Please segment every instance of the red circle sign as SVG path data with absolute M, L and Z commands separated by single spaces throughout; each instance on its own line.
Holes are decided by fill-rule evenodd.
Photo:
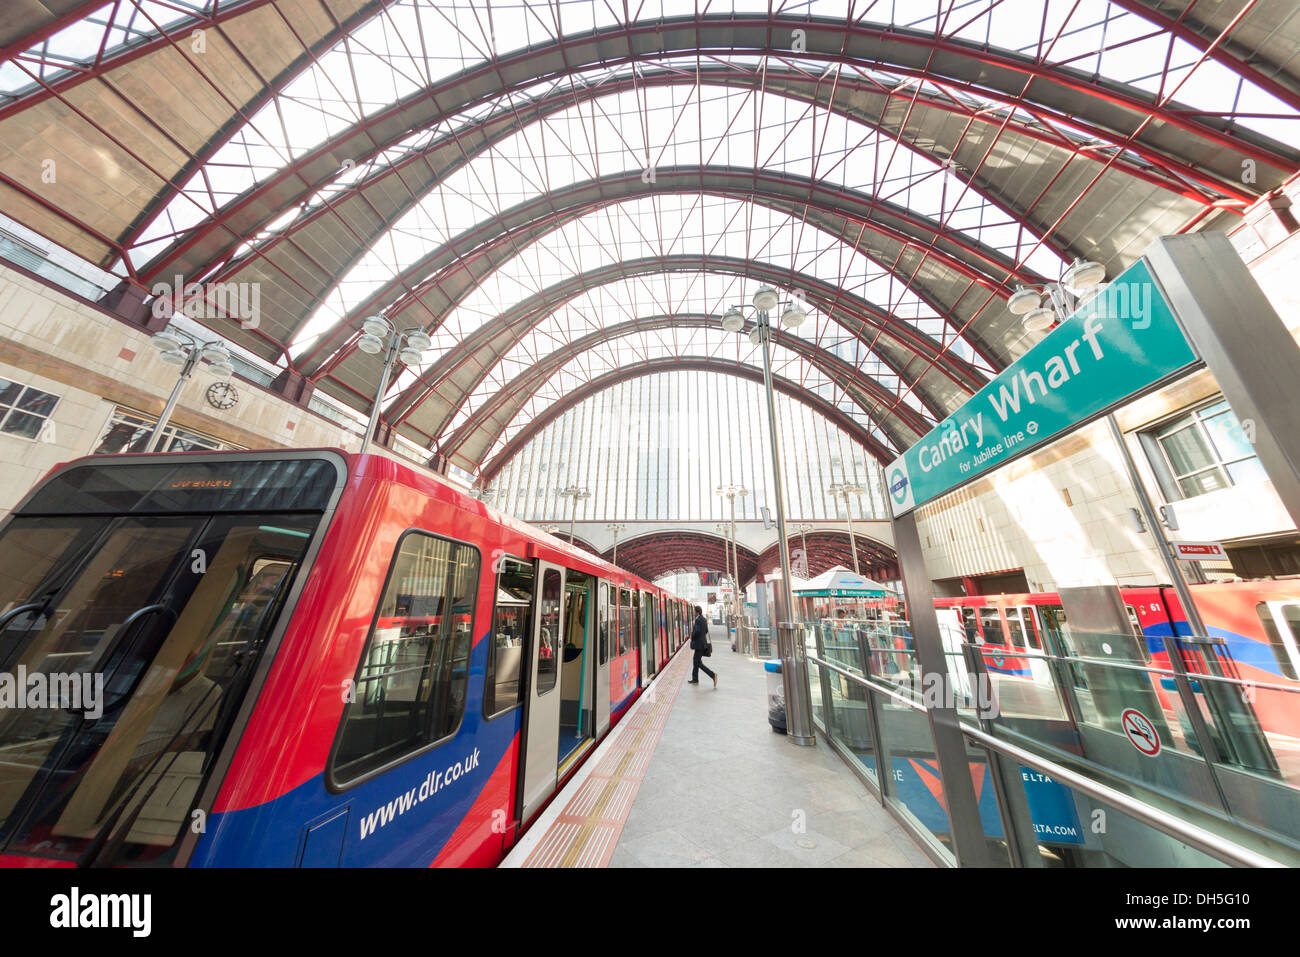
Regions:
M 1159 753 L 1161 746 L 1158 734 L 1152 722 L 1140 711 L 1131 708 L 1124 711 L 1121 718 L 1123 730 L 1135 748 L 1148 757 L 1153 757 Z

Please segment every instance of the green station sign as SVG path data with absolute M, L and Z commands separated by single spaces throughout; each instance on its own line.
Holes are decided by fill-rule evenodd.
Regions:
M 885 469 L 892 510 L 895 518 L 1098 416 L 1195 363 L 1197 358 L 1144 260 L 1139 260 Z

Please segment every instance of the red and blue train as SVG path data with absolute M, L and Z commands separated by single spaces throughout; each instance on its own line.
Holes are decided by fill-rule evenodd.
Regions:
M 1188 642 L 1191 631 L 1175 589 L 1164 585 L 1121 588 L 1132 631 L 1143 659 L 1135 663 L 1168 670 L 1170 641 L 1176 635 L 1181 662 L 1189 675 L 1213 675 L 1243 682 L 1233 693 L 1246 694 L 1264 732 L 1300 740 L 1300 581 L 1283 579 L 1191 585 L 1191 592 L 1211 641 Z M 1083 652 L 1073 646 L 1061 599 L 1055 592 L 938 598 L 935 606 L 959 617 L 948 624 L 968 641 L 984 646 L 982 656 L 990 673 L 1025 678 L 1037 677 L 1046 665 L 1024 653 L 1077 656 Z M 1159 681 L 1156 692 L 1167 711 L 1172 713 L 1172 677 Z
M 297 451 L 99 456 L 56 467 L 0 525 L 0 741 L 0 865 L 404 866 L 496 864 L 686 640 L 691 620 L 685 602 L 650 583 L 494 510 L 454 488 L 383 456 Z

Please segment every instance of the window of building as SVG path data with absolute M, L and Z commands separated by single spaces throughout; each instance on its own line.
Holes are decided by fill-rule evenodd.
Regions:
M 1225 400 L 1218 400 L 1183 415 L 1151 432 L 1159 451 L 1162 465 L 1172 479 L 1172 487 L 1165 490 L 1176 498 L 1189 498 L 1228 487 L 1243 482 L 1265 477 L 1265 473 L 1243 428 Z
M 479 554 L 474 547 L 412 530 L 401 538 L 351 692 L 331 769 L 337 782 L 350 782 L 401 759 L 453 733 L 463 714 L 479 574 Z
M 119 407 L 115 411 L 92 454 L 110 454 L 147 451 L 157 418 Z M 216 438 L 186 429 L 169 423 L 158 447 L 158 452 L 217 450 L 230 450 L 238 447 L 222 442 Z
M 485 679 L 483 713 L 490 717 L 515 707 L 523 701 L 522 657 L 531 635 L 531 615 L 535 574 L 533 566 L 520 560 L 506 558 L 501 561 L 497 584 L 491 645 Z
M 59 397 L 30 386 L 24 386 L 0 377 L 0 432 L 28 439 L 37 439 L 59 401 Z

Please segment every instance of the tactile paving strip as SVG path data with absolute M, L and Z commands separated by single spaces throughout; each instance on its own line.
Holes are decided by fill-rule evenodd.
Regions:
M 687 649 L 672 660 L 646 693 L 654 695 L 654 701 L 618 725 L 612 748 L 572 796 L 539 843 L 520 866 L 527 868 L 581 867 L 603 867 L 608 864 L 666 723 L 691 657 Z

